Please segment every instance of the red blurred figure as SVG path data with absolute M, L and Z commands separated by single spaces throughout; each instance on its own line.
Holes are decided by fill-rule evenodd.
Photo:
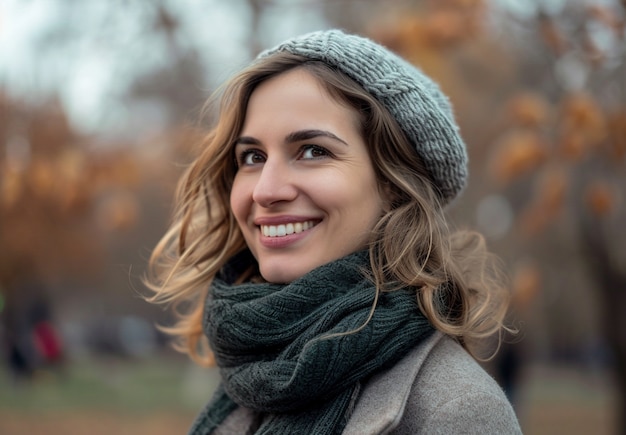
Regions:
M 52 324 L 47 320 L 42 320 L 35 324 L 32 331 L 34 344 L 41 358 L 44 365 L 54 364 L 58 362 L 62 359 L 62 344 L 60 338 Z

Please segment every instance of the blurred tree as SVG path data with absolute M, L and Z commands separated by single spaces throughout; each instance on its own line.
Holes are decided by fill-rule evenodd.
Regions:
M 601 302 L 599 317 L 606 342 L 610 345 L 612 362 L 619 394 L 618 416 L 620 433 L 626 433 L 626 317 L 626 270 L 623 232 L 619 222 L 624 222 L 625 213 L 621 203 L 626 193 L 626 155 L 625 140 L 626 86 L 625 15 L 624 4 L 608 6 L 575 4 L 567 6 L 556 16 L 540 10 L 526 25 L 537 27 L 539 60 L 520 62 L 520 74 L 532 69 L 539 80 L 524 85 L 534 93 L 531 98 L 525 90 L 511 96 L 508 114 L 511 130 L 522 131 L 525 135 L 537 137 L 541 146 L 529 139 L 519 146 L 519 150 L 508 149 L 496 142 L 493 158 L 493 177 L 505 191 L 515 189 L 515 185 L 533 185 L 527 204 L 521 212 L 516 230 L 530 241 L 538 241 L 556 226 L 568 225 L 571 238 L 579 243 L 578 250 L 581 254 L 578 264 L 587 270 L 592 290 L 597 291 Z
M 229 65 L 253 56 L 266 44 L 271 15 L 285 6 L 276 1 L 244 0 L 183 5 L 171 0 L 93 3 L 58 0 L 15 4 L 11 11 L 45 17 L 32 32 L 24 57 L 32 57 L 32 66 L 23 77 L 31 93 L 27 95 L 1 74 L 5 87 L 1 100 L 0 155 L 0 286 L 6 287 L 39 269 L 45 280 L 54 284 L 52 301 L 68 320 L 84 326 L 97 318 L 134 313 L 163 321 L 164 313 L 132 295 L 142 289 L 140 279 L 150 248 L 164 232 L 176 179 L 186 161 L 195 153 L 204 125 L 191 126 L 210 91 L 212 74 L 226 57 Z M 93 102 L 81 117 L 69 116 L 73 101 Z
M 516 267 L 512 276 L 518 306 L 530 308 L 550 290 L 555 294 L 545 326 L 566 331 L 560 335 L 583 347 L 580 330 L 587 327 L 590 295 L 602 295 L 602 312 L 591 318 L 606 320 L 604 331 L 614 353 L 621 391 L 625 392 L 624 332 L 624 260 L 626 242 L 618 222 L 624 215 L 624 161 L 626 153 L 626 114 L 624 88 L 624 5 L 586 7 L 571 1 L 562 11 L 540 10 L 538 2 L 519 2 L 534 14 L 519 16 L 503 11 L 494 0 L 330 0 L 322 2 L 307 0 L 299 2 L 307 17 L 321 7 L 329 24 L 368 34 L 420 65 L 451 97 L 469 147 L 472 179 L 468 190 L 451 212 L 464 224 L 488 198 L 498 208 L 483 207 L 489 217 L 501 219 L 509 207 L 516 217 L 507 237 L 490 241 Z M 0 102 L 0 139 L 7 151 L 0 159 L 0 282 L 8 281 L 17 255 L 33 256 L 52 276 L 97 276 L 107 250 L 117 264 L 127 265 L 138 259 L 133 254 L 145 239 L 150 246 L 162 231 L 175 177 L 179 170 L 172 162 L 186 160 L 199 132 L 182 123 L 203 102 L 210 67 L 207 63 L 216 53 L 206 53 L 199 41 L 219 38 L 218 45 L 240 38 L 250 50 L 243 57 L 250 57 L 266 44 L 273 22 L 267 20 L 268 10 L 283 12 L 288 3 L 276 0 L 244 0 L 221 3 L 233 8 L 243 33 L 224 25 L 221 32 L 192 29 L 173 1 L 76 3 L 68 0 L 56 0 L 62 20 L 39 37 L 36 55 L 40 62 L 35 79 L 78 82 L 81 77 L 91 80 L 90 72 L 76 67 L 71 76 L 58 67 L 87 52 L 94 72 L 103 72 L 98 59 L 108 59 L 112 84 L 102 98 L 123 98 L 127 111 L 107 111 L 106 116 L 135 119 L 135 127 L 160 130 L 156 135 L 135 134 L 137 146 L 100 151 L 94 145 L 103 139 L 77 135 L 58 103 L 37 107 L 3 95 Z M 106 297 L 112 298 L 116 285 L 106 282 Z M 203 22 L 217 6 L 217 1 L 204 10 Z M 127 299 L 128 281 L 119 286 Z M 102 117 L 99 124 L 112 125 Z
M 141 176 L 136 155 L 130 149 L 122 150 L 113 147 L 105 150 L 98 150 L 88 146 L 88 138 L 79 136 L 70 126 L 59 104 L 55 103 L 34 106 L 16 101 L 4 95 L 0 95 L 0 116 L 3 121 L 0 128 L 0 143 L 5 144 L 6 152 L 0 158 L 0 245 L 1 283 L 6 284 L 15 263 L 25 260 L 35 268 L 25 272 L 42 274 L 52 280 L 73 277 L 78 280 L 90 278 L 98 274 L 102 261 L 102 240 L 99 236 L 103 229 L 126 229 L 135 225 L 139 211 L 137 202 L 132 192 L 139 185 Z M 95 216 L 96 206 L 100 216 Z
M 454 102 L 464 135 L 469 142 L 472 180 L 465 199 L 456 204 L 454 212 L 465 223 L 473 209 L 466 204 L 481 204 L 482 198 L 504 198 L 506 207 L 512 207 L 516 217 L 506 241 L 493 239 L 497 250 L 516 267 L 512 283 L 518 311 L 530 308 L 542 289 L 559 296 L 544 316 L 558 338 L 550 344 L 552 356 L 588 353 L 578 359 L 600 357 L 592 348 L 594 337 L 592 324 L 577 315 L 589 310 L 584 301 L 597 297 L 601 304 L 595 318 L 609 347 L 619 394 L 619 433 L 626 433 L 626 306 L 626 244 L 620 222 L 624 222 L 623 200 L 626 193 L 626 78 L 625 12 L 623 3 L 588 5 L 582 2 L 567 3 L 560 9 L 544 9 L 537 1 L 526 8 L 532 12 L 524 16 L 514 15 L 485 0 L 393 2 L 399 7 L 387 14 L 372 15 L 369 25 L 361 24 L 373 37 L 415 62 L 438 81 Z M 493 208 L 487 213 L 500 215 L 503 209 Z M 563 334 L 553 330 L 569 325 Z
M 95 260 L 100 256 L 94 237 L 85 237 L 91 230 L 83 224 L 88 209 L 90 200 L 87 168 L 84 154 L 79 147 L 79 138 L 70 127 L 60 105 L 54 103 L 36 110 L 0 94 L 0 107 L 2 122 L 0 133 L 0 143 L 6 144 L 6 154 L 0 159 L 1 173 L 0 217 L 2 224 L 0 228 L 0 263 L 2 267 L 0 282 L 10 289 L 9 278 L 18 279 L 11 271 L 20 270 L 24 273 L 54 275 L 56 271 L 79 277 L 95 272 L 96 261 L 84 261 L 89 258 Z M 26 270 L 18 265 L 24 262 L 31 264 L 35 270 Z
M 24 95 L 26 90 L 31 101 L 36 97 L 58 95 L 74 123 L 79 129 L 110 137 L 117 134 L 136 135 L 163 131 L 185 119 L 201 105 L 208 92 L 212 57 L 218 57 L 209 45 L 215 41 L 215 34 L 196 27 L 203 18 L 209 25 L 225 6 L 197 4 L 187 8 L 169 0 L 125 2 L 87 2 L 79 3 L 69 0 L 55 0 L 47 2 L 29 2 L 10 7 L 11 13 L 33 16 L 47 16 L 35 27 L 27 29 L 28 39 L 22 58 L 22 72 L 4 64 L 2 78 L 12 96 Z M 77 113 L 78 106 L 88 109 Z
M 206 72 L 197 48 L 188 42 L 193 40 L 188 30 L 164 2 L 159 1 L 152 4 L 153 9 L 150 17 L 153 25 L 149 26 L 152 35 L 146 36 L 152 40 L 162 41 L 163 56 L 168 60 L 159 67 L 148 71 L 134 79 L 131 83 L 125 99 L 128 105 L 135 105 L 144 101 L 153 106 L 160 107 L 165 113 L 162 120 L 166 125 L 158 126 L 162 129 L 173 127 L 189 119 L 190 113 L 194 113 L 204 101 L 206 96 L 203 90 L 207 87 Z

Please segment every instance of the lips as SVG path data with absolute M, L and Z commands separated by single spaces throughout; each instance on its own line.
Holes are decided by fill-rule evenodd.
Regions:
M 291 222 L 283 223 L 275 225 L 269 225 L 263 224 L 259 226 L 264 237 L 282 237 L 303 232 L 315 226 L 317 222 L 313 220 L 306 220 L 308 221 L 296 222 Z

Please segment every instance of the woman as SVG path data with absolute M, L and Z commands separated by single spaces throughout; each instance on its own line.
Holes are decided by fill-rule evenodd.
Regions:
M 179 338 L 178 347 L 205 364 L 213 358 L 221 373 L 221 384 L 189 433 L 321 434 L 436 433 L 520 433 L 518 422 L 502 391 L 468 354 L 477 340 L 500 332 L 506 307 L 506 292 L 491 275 L 493 269 L 481 237 L 470 232 L 450 233 L 442 209 L 460 193 L 466 183 L 466 152 L 448 102 L 435 84 L 418 70 L 371 40 L 334 30 L 313 33 L 290 40 L 266 52 L 225 86 L 216 125 L 206 139 L 201 153 L 181 180 L 175 222 L 156 248 L 151 259 L 153 302 L 185 302 L 179 323 L 168 330 Z

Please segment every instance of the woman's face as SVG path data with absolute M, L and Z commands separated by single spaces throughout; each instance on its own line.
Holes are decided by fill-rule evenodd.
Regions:
M 259 263 L 261 275 L 269 282 L 280 283 L 291 282 L 317 267 L 366 247 L 371 230 L 382 214 L 383 202 L 366 145 L 360 133 L 358 116 L 354 110 L 338 103 L 329 96 L 313 76 L 304 69 L 295 69 L 265 81 L 254 90 L 249 101 L 242 130 L 235 147 L 238 167 L 230 197 L 231 207 L 249 248 Z

